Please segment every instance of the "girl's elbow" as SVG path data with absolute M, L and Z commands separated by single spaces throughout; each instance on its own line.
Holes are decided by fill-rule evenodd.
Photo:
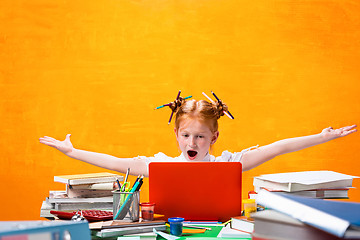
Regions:
M 246 166 L 242 165 L 242 172 L 244 172 L 249 170 L 252 168 L 249 168 L 245 165 Z

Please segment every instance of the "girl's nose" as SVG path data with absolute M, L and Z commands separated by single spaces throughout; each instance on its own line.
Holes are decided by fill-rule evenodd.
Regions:
M 192 147 L 196 147 L 196 143 L 195 138 L 191 137 L 190 139 L 189 137 L 189 146 Z

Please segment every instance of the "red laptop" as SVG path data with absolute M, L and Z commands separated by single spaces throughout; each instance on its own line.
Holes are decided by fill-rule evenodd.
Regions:
M 172 163 L 168 162 L 164 163 L 154 162 L 149 164 L 149 197 L 150 201 L 155 203 L 155 213 L 160 214 L 164 214 L 166 218 L 171 217 L 183 217 L 187 221 L 219 221 L 223 222 L 228 220 L 232 217 L 241 215 L 242 169 L 241 163 L 237 162 L 192 162 Z

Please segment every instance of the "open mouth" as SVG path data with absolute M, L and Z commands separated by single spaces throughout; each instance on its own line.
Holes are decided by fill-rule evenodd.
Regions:
M 197 151 L 192 150 L 188 150 L 190 151 L 187 151 L 188 156 L 190 160 L 194 160 L 195 159 L 197 155 Z

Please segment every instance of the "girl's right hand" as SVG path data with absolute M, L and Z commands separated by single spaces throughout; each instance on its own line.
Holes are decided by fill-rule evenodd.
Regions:
M 53 147 L 57 149 L 65 154 L 69 154 L 73 149 L 73 146 L 70 140 L 70 138 L 71 134 L 67 134 L 65 139 L 64 141 L 60 141 L 55 139 L 51 137 L 46 136 L 42 137 L 39 139 L 40 143 Z

